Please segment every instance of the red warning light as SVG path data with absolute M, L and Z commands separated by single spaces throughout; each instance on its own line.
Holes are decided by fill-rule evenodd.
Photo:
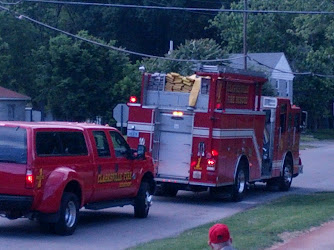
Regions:
M 130 99 L 130 103 L 136 103 L 137 101 L 137 97 L 135 96 L 131 96 Z
M 214 149 L 211 151 L 212 156 L 218 156 L 218 151 Z

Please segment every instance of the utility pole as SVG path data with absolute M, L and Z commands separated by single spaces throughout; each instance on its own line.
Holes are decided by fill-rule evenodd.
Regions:
M 247 9 L 247 0 L 244 0 L 244 6 L 243 23 L 243 47 L 244 65 L 244 69 L 247 70 L 247 19 L 248 15 L 246 11 Z

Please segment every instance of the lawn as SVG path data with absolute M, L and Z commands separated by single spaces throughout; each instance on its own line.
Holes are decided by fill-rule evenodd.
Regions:
M 238 249 L 264 249 L 283 240 L 278 236 L 284 232 L 290 232 L 306 230 L 314 226 L 318 226 L 327 221 L 334 220 L 334 193 L 330 192 L 324 192 L 307 195 L 288 195 L 268 203 L 221 220 L 216 222 L 227 224 L 229 226 L 231 235 L 233 238 L 233 245 Z M 215 223 L 211 223 L 186 231 L 175 237 L 150 242 L 130 249 L 143 249 L 147 250 L 166 249 L 209 249 L 207 245 L 207 235 L 208 229 Z

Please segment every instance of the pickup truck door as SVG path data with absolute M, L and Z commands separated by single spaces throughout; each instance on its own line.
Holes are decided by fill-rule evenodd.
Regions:
M 95 171 L 96 171 L 94 183 L 95 188 L 93 196 L 93 201 L 100 201 L 113 199 L 116 192 L 112 191 L 115 189 L 115 182 L 118 178 L 116 173 L 115 158 L 112 156 L 110 148 L 110 141 L 108 141 L 108 135 L 105 130 L 94 130 L 91 135 L 93 140 L 95 144 L 94 148 L 95 160 Z
M 115 172 L 119 178 L 117 182 L 114 186 L 117 190 L 116 195 L 117 198 L 128 197 L 134 196 L 136 194 L 135 179 L 136 176 L 133 171 L 133 157 L 129 146 L 123 137 L 119 132 L 115 131 L 109 131 L 111 142 L 111 150 L 114 154 L 115 160 Z

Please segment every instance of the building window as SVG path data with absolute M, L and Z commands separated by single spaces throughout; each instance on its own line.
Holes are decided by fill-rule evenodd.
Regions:
M 8 104 L 8 120 L 10 121 L 14 121 L 15 119 L 15 105 L 13 104 Z
M 279 80 L 276 80 L 276 89 L 279 89 Z

